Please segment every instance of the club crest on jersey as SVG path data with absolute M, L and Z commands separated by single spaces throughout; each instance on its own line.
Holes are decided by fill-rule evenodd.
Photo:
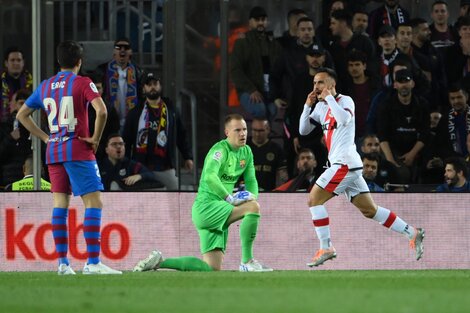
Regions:
M 222 157 L 222 153 L 220 151 L 216 151 L 213 156 L 213 159 L 217 161 L 221 161 L 220 160 Z
M 241 162 L 239 164 L 241 168 L 244 168 L 246 166 L 246 162 L 244 159 L 239 161 Z

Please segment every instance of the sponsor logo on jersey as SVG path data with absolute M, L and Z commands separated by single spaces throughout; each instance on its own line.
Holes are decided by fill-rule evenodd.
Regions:
M 266 159 L 269 161 L 273 161 L 275 157 L 274 153 L 270 152 L 268 154 L 267 152 Z
M 239 161 L 241 162 L 239 163 L 241 168 L 244 168 L 246 165 L 246 161 L 243 159 Z
M 236 182 L 238 180 L 238 176 L 223 174 L 221 177 L 221 178 L 223 181 L 232 182 Z
M 216 151 L 213 156 L 213 159 L 217 161 L 220 161 L 222 157 L 222 153 L 220 151 Z

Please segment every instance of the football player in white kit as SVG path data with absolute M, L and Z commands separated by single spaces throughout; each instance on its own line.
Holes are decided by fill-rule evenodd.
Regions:
M 362 176 L 362 162 L 355 145 L 354 140 L 355 128 L 354 103 L 351 97 L 335 93 L 337 75 L 332 69 L 324 68 L 317 72 L 313 81 L 313 91 L 308 94 L 300 119 L 299 130 L 301 135 L 308 135 L 315 127 L 311 120 L 318 122 L 321 126 L 324 133 L 325 143 L 329 152 L 328 157 L 330 166 L 318 179 L 310 192 L 308 200 L 313 222 L 317 236 L 320 242 L 320 248 L 316 253 L 311 262 L 306 265 L 311 267 L 321 265 L 326 261 L 336 257 L 336 251 L 333 246 L 330 238 L 329 219 L 327 211 L 324 204 L 334 196 L 344 193 L 348 198 L 361 212 L 366 218 L 371 218 L 384 226 L 407 236 L 410 241 L 410 247 L 415 250 L 417 261 L 422 257 L 423 249 L 424 229 L 411 226 L 390 210 L 376 205 L 370 194 L 368 187 Z

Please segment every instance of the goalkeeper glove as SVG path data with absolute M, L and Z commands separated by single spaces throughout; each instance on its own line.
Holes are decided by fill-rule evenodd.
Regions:
M 237 206 L 243 203 L 251 200 L 255 200 L 255 198 L 253 194 L 248 191 L 238 191 L 232 196 L 233 195 L 228 195 L 225 199 L 227 202 L 235 206 Z

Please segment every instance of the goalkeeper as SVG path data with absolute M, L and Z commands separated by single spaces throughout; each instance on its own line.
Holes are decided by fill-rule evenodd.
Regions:
M 253 155 L 250 147 L 246 145 L 247 137 L 247 129 L 246 122 L 240 114 L 229 114 L 225 120 L 225 134 L 227 138 L 215 144 L 210 150 L 206 156 L 200 182 L 198 193 L 192 208 L 192 219 L 199 234 L 202 259 L 194 257 L 184 257 L 163 259 L 160 251 L 152 251 L 146 259 L 142 260 L 134 267 L 134 271 L 146 271 L 161 268 L 166 268 L 185 271 L 206 271 L 221 270 L 228 237 L 228 229 L 229 225 L 243 218 L 240 228 L 241 252 L 242 257 L 240 271 L 257 272 L 273 271 L 253 258 L 253 244 L 256 236 L 260 215 L 260 206 L 256 200 L 258 189 L 253 162 Z M 246 190 L 240 191 L 232 195 L 233 187 L 242 175 L 244 178 Z

